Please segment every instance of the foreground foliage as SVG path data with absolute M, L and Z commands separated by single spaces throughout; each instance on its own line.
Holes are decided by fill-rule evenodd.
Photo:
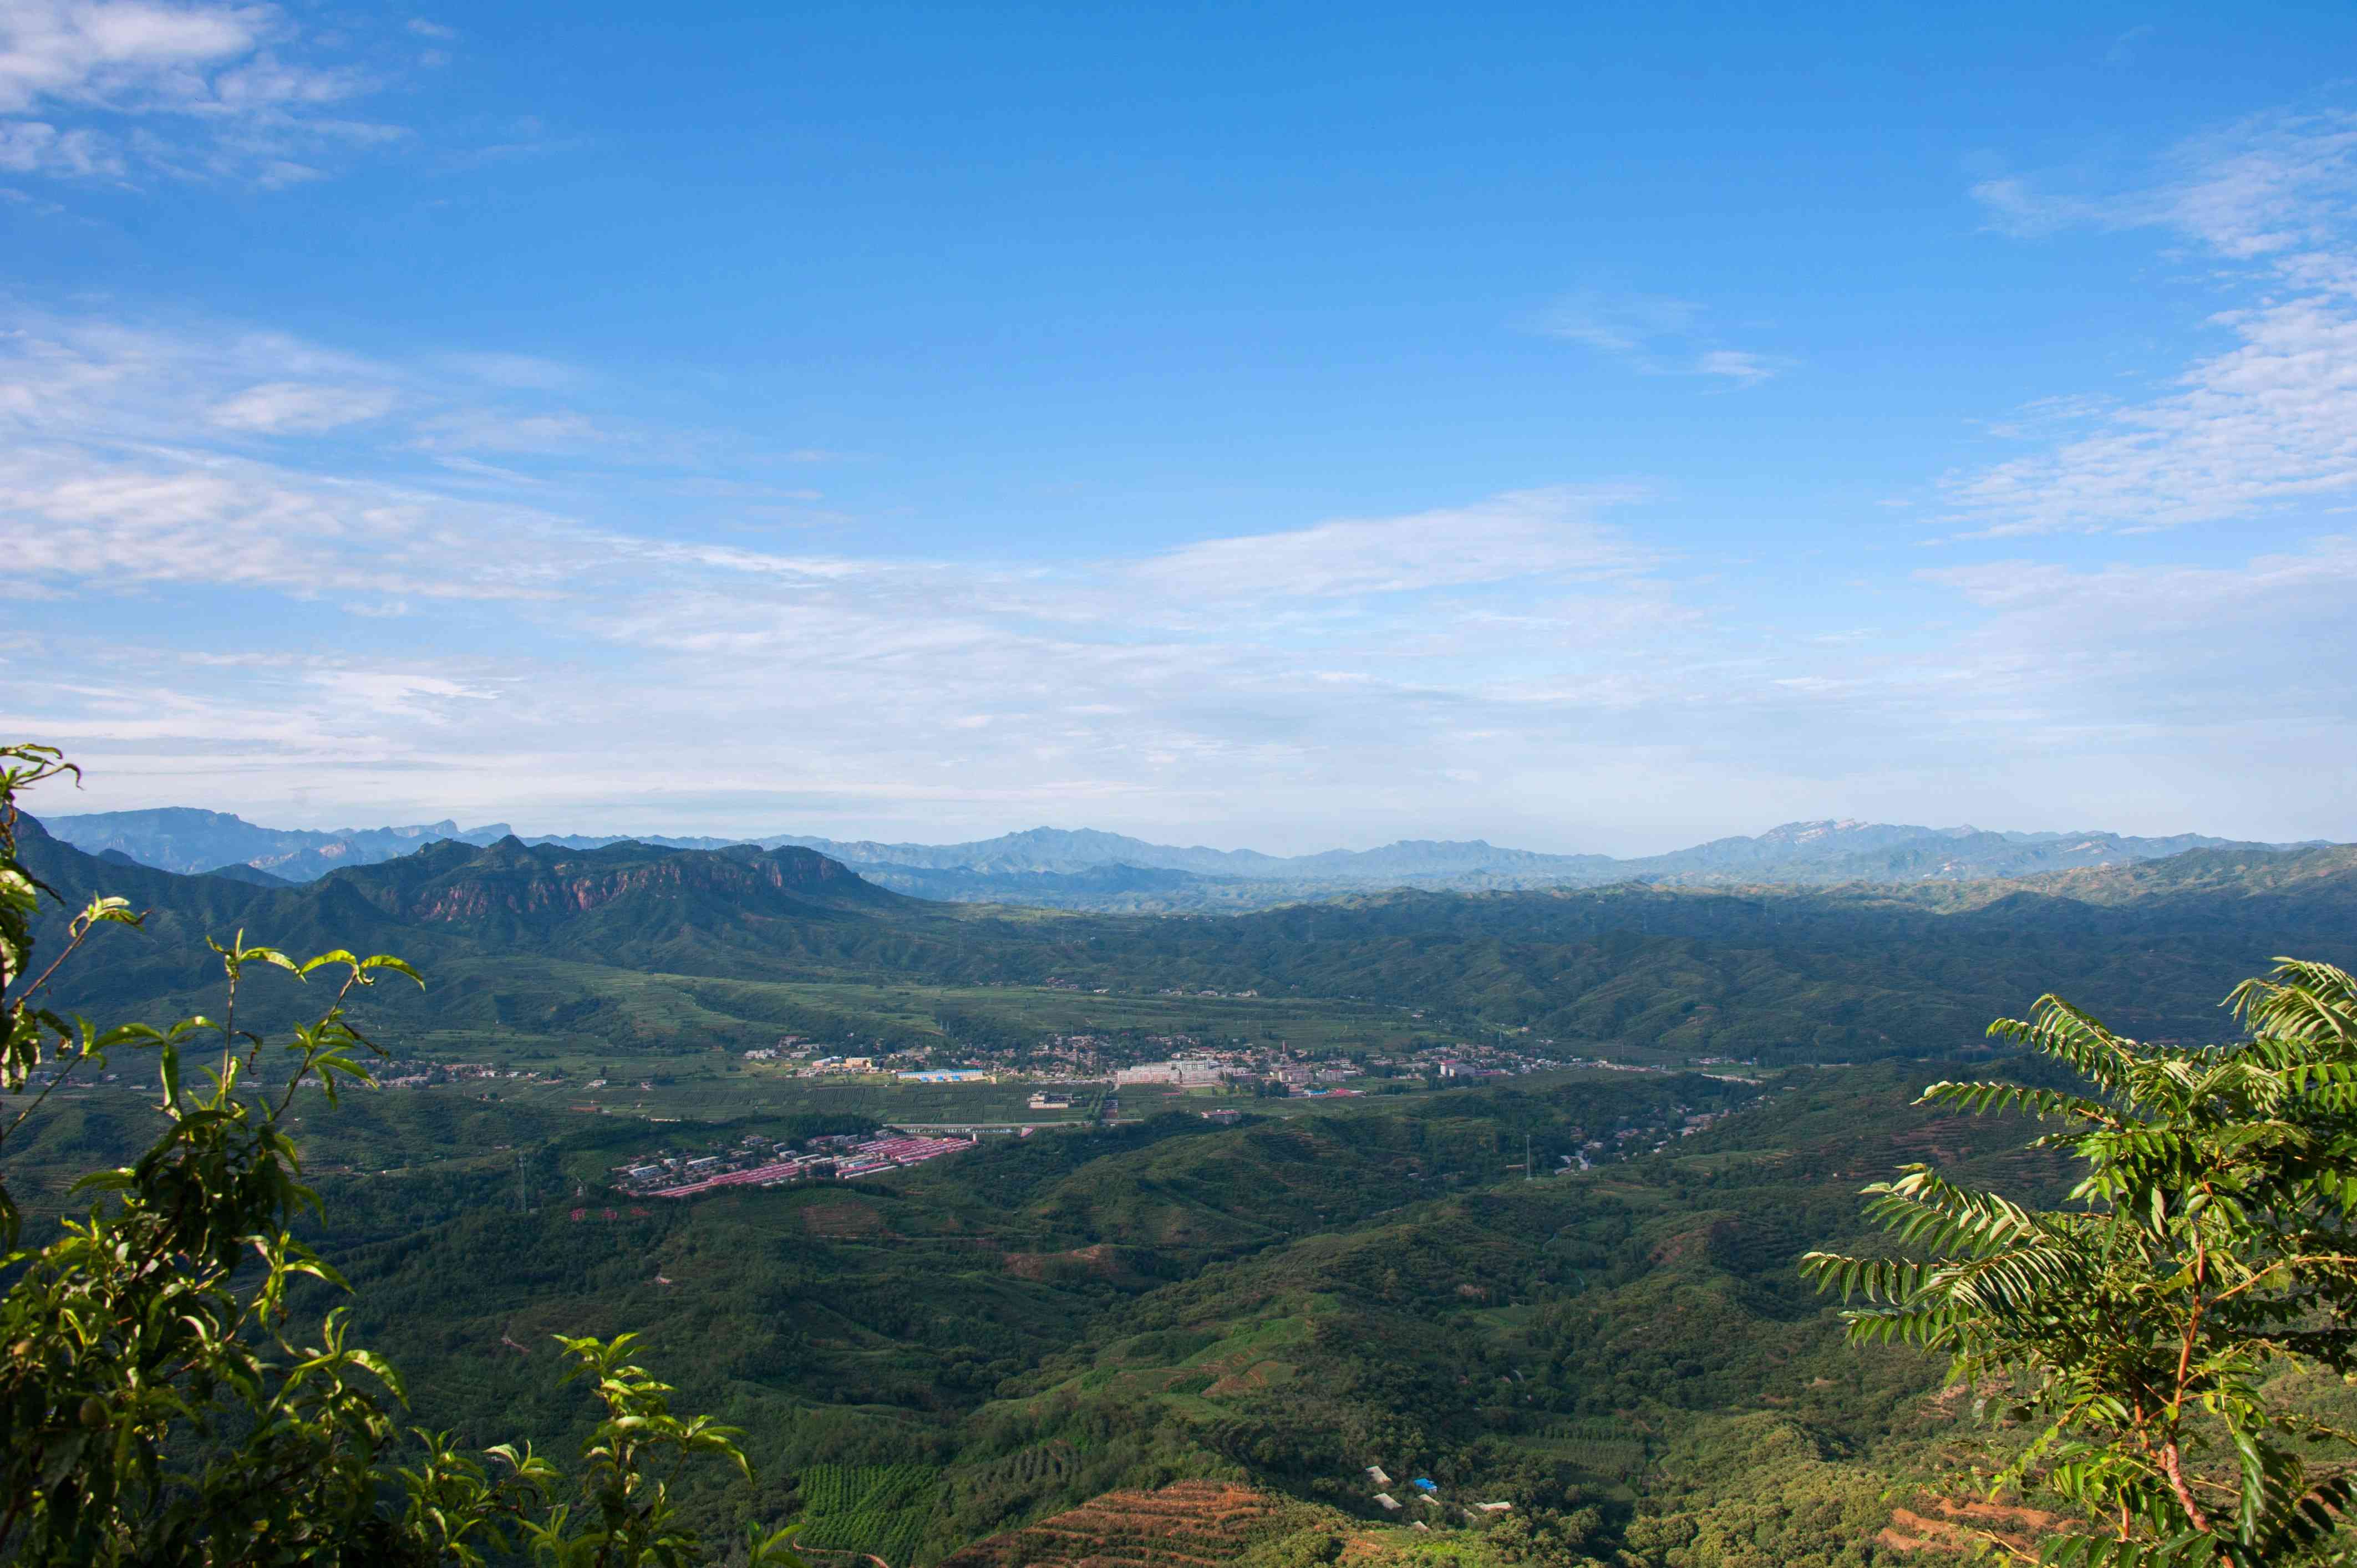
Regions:
M 84 1178 L 97 1203 L 45 1246 L 23 1249 L 17 1208 L 0 1187 L 0 1217 L 9 1251 L 0 1260 L 0 1555 L 22 1563 L 477 1563 L 518 1549 L 564 1568 L 699 1562 L 703 1543 L 677 1520 L 670 1491 L 679 1466 L 698 1457 L 745 1467 L 730 1429 L 668 1410 L 669 1389 L 630 1362 L 631 1337 L 565 1338 L 563 1348 L 603 1410 L 571 1483 L 526 1444 L 467 1454 L 437 1435 L 397 1426 L 403 1387 L 392 1367 L 350 1339 L 344 1305 L 307 1326 L 289 1305 L 298 1281 L 343 1282 L 291 1229 L 318 1196 L 303 1183 L 286 1114 L 303 1090 L 366 1080 L 370 1042 L 351 1025 L 346 1004 L 384 976 L 424 983 L 401 959 L 331 950 L 301 961 L 239 938 L 217 951 L 226 977 L 221 1015 L 100 1030 L 42 1007 L 42 993 L 101 926 L 140 922 L 122 898 L 96 898 L 73 918 L 63 951 L 42 971 L 32 968 L 32 926 L 46 889 L 17 863 L 16 794 L 74 771 L 54 749 L 0 746 L 0 1088 L 27 1102 L 0 1130 L 0 1154 L 59 1086 L 129 1051 L 153 1057 L 167 1130 L 134 1164 Z M 273 970 L 307 984 L 334 976 L 325 1004 L 274 1046 L 237 1024 L 240 991 Z M 752 1533 L 745 1545 L 750 1562 L 792 1563 L 787 1536 Z M 188 1081 L 200 1050 L 202 1084 Z
M 2063 1123 L 2040 1143 L 2071 1150 L 2087 1167 L 2065 1208 L 2041 1210 L 1950 1182 L 1923 1164 L 1871 1188 L 1869 1211 L 1911 1254 L 1889 1259 L 1811 1253 L 1804 1267 L 1820 1283 L 1872 1304 L 1845 1314 L 1854 1341 L 1900 1341 L 1953 1355 L 1954 1378 L 1977 1390 L 2003 1390 L 2011 1420 L 2033 1423 L 2034 1438 L 1997 1479 L 2035 1482 L 2077 1507 L 2092 1528 L 2044 1542 L 2041 1561 L 2125 1564 L 2342 1563 L 2356 1555 L 2340 1524 L 2357 1491 L 2349 1467 L 2357 1434 L 2291 1406 L 2270 1383 L 2289 1371 L 2357 1371 L 2357 981 L 2331 965 L 2282 960 L 2271 978 L 2248 980 L 2229 997 L 2251 1038 L 2231 1046 L 2162 1048 L 2123 1038 L 2058 997 L 2042 997 L 2030 1019 L 1992 1026 L 2083 1080 L 2080 1091 L 1989 1082 L 1936 1082 L 1922 1101 L 1966 1112 L 2016 1111 Z

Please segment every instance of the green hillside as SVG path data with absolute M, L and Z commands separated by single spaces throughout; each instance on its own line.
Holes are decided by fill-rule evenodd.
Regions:
M 511 1172 L 329 1183 L 333 1252 L 361 1292 L 357 1329 L 406 1369 L 414 1400 L 476 1441 L 523 1429 L 554 1444 L 586 1419 L 578 1392 L 557 1387 L 548 1335 L 637 1329 L 684 1402 L 747 1428 L 763 1509 L 809 1509 L 823 1541 L 911 1563 L 1112 1487 L 1196 1476 L 1244 1478 L 1374 1521 L 1366 1464 L 1550 1516 L 1593 1510 L 1597 1543 L 1634 1540 L 1698 1447 L 1760 1424 L 1801 1454 L 1844 1458 L 1850 1503 L 1930 1463 L 1953 1414 L 1932 1403 L 1938 1368 L 1910 1354 L 1851 1355 L 1792 1270 L 1799 1251 L 1855 1231 L 1855 1187 L 1902 1160 L 1930 1155 L 2033 1186 L 2051 1172 L 2018 1149 L 2022 1128 L 1935 1118 L 1905 1106 L 1921 1069 L 1875 1069 L 1755 1087 L 1690 1077 L 1451 1092 L 1341 1113 L 1212 1130 L 1195 1118 L 1002 1143 L 882 1182 L 717 1193 L 686 1204 L 547 1192 L 560 1143 L 531 1151 L 537 1210 L 515 1212 Z M 1655 1156 L 1544 1180 L 1500 1179 L 1501 1155 L 1670 1104 L 1735 1112 Z M 917 1476 L 936 1499 L 920 1530 L 901 1494 Z

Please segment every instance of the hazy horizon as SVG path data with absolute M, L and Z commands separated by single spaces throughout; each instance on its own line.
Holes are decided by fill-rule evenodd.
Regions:
M 1504 839 L 1490 833 L 1405 833 L 1386 839 L 1347 842 L 1302 839 L 1297 848 L 1240 839 L 1186 825 L 1123 829 L 1088 822 L 1060 823 L 1034 822 L 993 832 L 928 838 L 855 831 L 823 832 L 791 826 L 730 831 L 677 830 L 641 823 L 632 828 L 589 828 L 519 824 L 498 813 L 480 819 L 460 819 L 448 813 L 385 821 L 338 820 L 313 823 L 263 820 L 243 812 L 227 811 L 253 826 L 269 830 L 329 833 L 434 826 L 448 821 L 462 833 L 504 823 L 520 838 L 577 836 L 712 838 L 742 843 L 782 837 L 821 838 L 841 843 L 899 843 L 933 848 L 987 842 L 1036 831 L 1113 832 L 1168 848 L 1207 849 L 1222 853 L 1255 852 L 1286 859 L 1329 851 L 1363 852 L 1405 843 L 1488 843 L 1493 848 L 1566 855 L 1596 854 L 1619 859 L 1640 859 L 1729 838 L 1757 838 L 1782 828 L 1820 824 L 1921 827 L 1932 832 L 1967 831 L 2069 835 L 2104 832 L 2136 838 L 2169 838 L 2182 833 L 2253 843 L 2290 843 L 2201 826 L 2143 833 L 2109 826 L 2080 824 L 2070 827 L 2014 827 L 1904 821 L 1868 822 L 1866 819 L 1804 817 L 1622 850 L 1555 846 Z M 55 811 L 31 813 L 44 821 L 105 814 L 100 811 Z M 168 807 L 128 807 L 108 811 L 172 809 Z M 225 811 L 217 807 L 195 806 L 199 811 Z

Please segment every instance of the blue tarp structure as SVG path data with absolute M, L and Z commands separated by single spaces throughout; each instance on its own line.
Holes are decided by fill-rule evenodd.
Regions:
M 1412 1484 L 1422 1490 L 1428 1492 L 1437 1491 L 1437 1487 L 1429 1478 L 1421 1477 L 1414 1479 Z

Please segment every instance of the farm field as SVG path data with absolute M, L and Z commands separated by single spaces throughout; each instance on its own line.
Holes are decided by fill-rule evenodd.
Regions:
M 1295 1511 L 1281 1497 L 1230 1483 L 1198 1479 L 1150 1490 L 1122 1490 L 1097 1497 L 1081 1507 L 969 1546 L 943 1560 L 943 1568 L 1078 1568 L 1082 1564 L 1143 1568 L 1205 1568 L 1232 1560 L 1288 1521 Z
M 1647 1462 L 1646 1436 L 1618 1421 L 1608 1419 L 1569 1419 L 1549 1423 L 1540 1434 L 1516 1436 L 1512 1441 L 1515 1448 L 1569 1463 L 1585 1473 L 1622 1481 L 1638 1474 Z
M 935 1509 L 942 1486 L 940 1470 L 929 1465 L 903 1464 L 875 1466 L 821 1464 L 803 1473 L 800 1484 L 803 1527 L 797 1543 L 831 1551 L 861 1552 L 880 1558 L 892 1568 L 908 1568 Z
M 1314 998 L 1233 998 L 1082 992 L 1033 985 L 924 985 L 840 981 L 757 981 L 624 971 L 591 965 L 548 964 L 549 995 L 520 993 L 497 1006 L 498 1023 L 487 1028 L 425 1019 L 400 1031 L 404 1052 L 436 1061 L 494 1061 L 586 1076 L 642 1054 L 690 1059 L 716 1047 L 733 1056 L 787 1033 L 802 1034 L 834 1050 L 852 1052 L 881 1041 L 944 1041 L 974 1027 L 1027 1038 L 1089 1033 L 1133 1039 L 1184 1034 L 1205 1043 L 1278 1043 L 1318 1057 L 1356 1049 L 1384 1050 L 1451 1037 L 1448 1026 L 1394 1005 Z
M 812 1080 L 744 1070 L 681 1074 L 673 1058 L 641 1061 L 654 1087 L 640 1089 L 618 1054 L 601 1065 L 618 1076 L 606 1089 L 525 1083 L 519 1079 L 469 1080 L 415 1089 L 348 1090 L 332 1112 L 321 1097 L 307 1096 L 292 1125 L 307 1136 L 307 1163 L 314 1172 L 398 1180 L 425 1176 L 485 1181 L 512 1171 L 519 1155 L 547 1148 L 560 1149 L 564 1181 L 600 1184 L 615 1164 L 661 1146 L 708 1151 L 753 1133 L 783 1138 L 887 1125 L 940 1128 L 1028 1126 L 1044 1137 L 1088 1126 L 1104 1084 L 1051 1085 L 1074 1098 L 1066 1111 L 1031 1111 L 1032 1080 L 915 1085 L 888 1080 Z M 56 1098 L 52 1115 L 10 1156 L 32 1214 L 62 1213 L 67 1184 L 91 1163 L 124 1159 L 154 1131 L 153 1086 L 126 1073 L 119 1082 L 70 1090 Z M 1118 1090 L 1120 1123 L 1220 1108 L 1276 1119 L 1379 1116 L 1432 1094 L 1418 1080 L 1402 1079 L 1385 1092 L 1312 1099 L 1263 1100 L 1240 1092 L 1135 1084 Z M 1517 1085 L 1534 1093 L 1575 1085 L 1642 1082 L 1643 1076 L 1593 1069 L 1563 1069 L 1518 1079 Z

